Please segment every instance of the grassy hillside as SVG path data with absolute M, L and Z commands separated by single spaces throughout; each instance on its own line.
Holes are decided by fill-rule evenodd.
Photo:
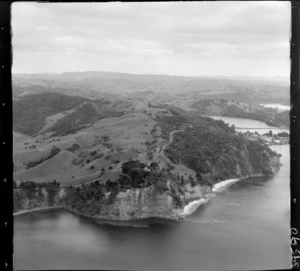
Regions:
M 27 180 L 33 180 L 37 182 L 42 182 L 46 180 L 56 180 L 61 183 L 70 184 L 78 184 L 88 182 L 97 179 L 104 168 L 105 174 L 101 177 L 104 181 L 108 179 L 114 180 L 117 176 L 119 163 L 135 157 L 140 153 L 146 152 L 147 146 L 143 144 L 152 139 L 151 131 L 155 122 L 146 115 L 141 113 L 130 113 L 117 117 L 101 118 L 88 127 L 75 133 L 53 137 L 47 133 L 39 135 L 35 137 L 15 137 L 14 146 L 14 158 L 15 170 L 14 175 L 16 181 Z M 100 114 L 113 114 L 117 112 L 122 112 L 127 110 L 131 111 L 130 103 L 114 101 L 114 102 L 103 101 L 105 108 L 109 108 L 113 111 L 105 110 L 101 111 L 102 103 L 85 103 L 84 105 L 91 105 L 94 113 L 94 109 Z M 54 145 L 62 152 L 44 162 L 44 158 L 48 156 Z M 89 118 L 83 119 L 86 114 L 78 117 L 91 123 Z M 62 124 L 62 132 L 65 132 L 69 126 L 64 127 Z M 69 121 L 72 125 L 75 121 L 75 115 L 73 119 Z M 27 164 L 35 166 L 27 169 Z M 91 117 L 95 117 L 92 113 Z
M 115 106 L 115 104 L 111 102 L 106 100 L 102 101 L 103 100 L 98 100 L 94 102 L 84 103 L 73 112 L 60 119 L 53 125 L 44 132 L 50 131 L 55 133 L 51 136 L 62 136 L 75 133 L 81 129 L 91 125 L 97 121 L 104 118 L 119 117 L 125 114 L 127 110 Z
M 73 165 L 72 161 L 75 156 L 69 152 L 63 151 L 58 154 L 50 159 L 45 160 L 41 163 L 37 164 L 37 165 L 26 170 L 26 169 L 19 172 L 15 173 L 15 179 L 19 181 L 20 180 L 30 180 L 39 182 L 43 181 L 47 181 L 60 180 L 64 172 L 69 175 L 72 172 L 76 172 L 77 168 Z
M 111 100 L 101 99 L 94 100 L 76 96 L 62 95 L 64 94 L 46 92 L 38 94 L 25 95 L 14 101 L 13 106 L 13 123 L 14 131 L 32 136 L 39 134 L 37 133 L 53 132 L 53 136 L 61 136 L 75 133 L 81 129 L 85 128 L 91 125 L 96 121 L 104 118 L 120 116 L 127 112 L 131 112 L 132 108 L 131 104 L 127 102 L 117 101 L 112 102 Z

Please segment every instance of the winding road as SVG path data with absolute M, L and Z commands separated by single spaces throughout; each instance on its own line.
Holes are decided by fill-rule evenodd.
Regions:
M 174 134 L 179 132 L 183 132 L 185 130 L 180 129 L 182 130 L 173 130 L 172 133 L 171 131 L 169 135 L 170 139 L 169 137 L 169 142 L 167 143 L 162 147 L 160 152 L 165 150 L 172 142 L 174 138 Z

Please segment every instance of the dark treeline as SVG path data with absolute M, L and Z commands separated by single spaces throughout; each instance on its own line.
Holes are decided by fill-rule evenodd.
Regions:
M 53 146 L 51 150 L 50 149 L 50 153 L 45 157 L 42 157 L 42 158 L 36 161 L 32 161 L 27 163 L 26 165 L 26 169 L 28 169 L 32 167 L 34 167 L 44 162 L 45 161 L 50 159 L 59 153 L 60 153 L 61 150 L 58 148 L 54 146 Z

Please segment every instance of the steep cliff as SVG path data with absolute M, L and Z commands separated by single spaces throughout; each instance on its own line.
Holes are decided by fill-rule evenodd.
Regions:
M 211 187 L 201 187 L 198 185 L 194 187 L 188 186 L 186 194 L 180 196 L 182 201 L 184 204 L 179 205 L 172 196 L 169 190 L 162 193 L 157 192 L 154 186 L 136 189 L 128 189 L 124 192 L 119 192 L 112 204 L 106 204 L 101 207 L 98 214 L 91 217 L 114 220 L 133 220 L 151 218 L 160 218 L 165 219 L 178 220 L 184 217 L 184 212 L 185 202 L 187 203 L 192 200 L 197 200 L 206 196 L 211 191 Z
M 109 189 L 103 185 L 96 184 L 92 184 L 74 188 L 75 187 L 52 187 L 50 192 L 45 188 L 40 187 L 44 184 L 39 184 L 39 188 L 25 189 L 18 189 L 14 191 L 14 197 L 15 201 L 14 208 L 15 212 L 39 208 L 56 207 L 62 207 L 71 211 L 93 218 L 125 221 L 152 218 L 158 218 L 174 220 L 182 219 L 185 215 L 185 208 L 190 202 L 205 198 L 212 192 L 211 186 L 205 186 L 197 184 L 193 186 L 189 183 L 181 184 L 179 182 L 171 184 L 169 180 L 164 191 L 153 184 L 147 187 L 139 188 L 124 189 L 115 193 L 114 189 Z
M 90 217 L 114 220 L 131 220 L 151 218 L 159 218 L 177 220 L 184 217 L 184 209 L 187 204 L 192 201 L 207 197 L 212 191 L 211 185 L 201 185 L 191 181 L 193 179 L 185 180 L 169 173 L 163 172 L 164 179 L 155 180 L 153 183 L 145 182 L 150 175 L 146 176 L 140 183 L 132 183 L 130 188 L 125 187 L 124 183 L 121 185 L 117 183 L 101 185 L 96 183 L 85 186 L 73 188 L 73 187 L 64 188 L 64 191 L 57 204 L 75 212 L 86 215 Z

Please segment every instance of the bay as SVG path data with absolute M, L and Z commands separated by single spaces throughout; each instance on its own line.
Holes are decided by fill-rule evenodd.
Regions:
M 270 130 L 274 133 L 279 133 L 283 132 L 290 133 L 289 129 L 283 129 L 272 126 L 270 126 L 263 122 L 255 120 L 249 119 L 220 116 L 208 116 L 216 120 L 222 120 L 230 125 L 235 125 L 237 131 L 241 131 L 244 132 L 248 131 L 252 132 L 256 132 L 260 134 L 268 133 Z

